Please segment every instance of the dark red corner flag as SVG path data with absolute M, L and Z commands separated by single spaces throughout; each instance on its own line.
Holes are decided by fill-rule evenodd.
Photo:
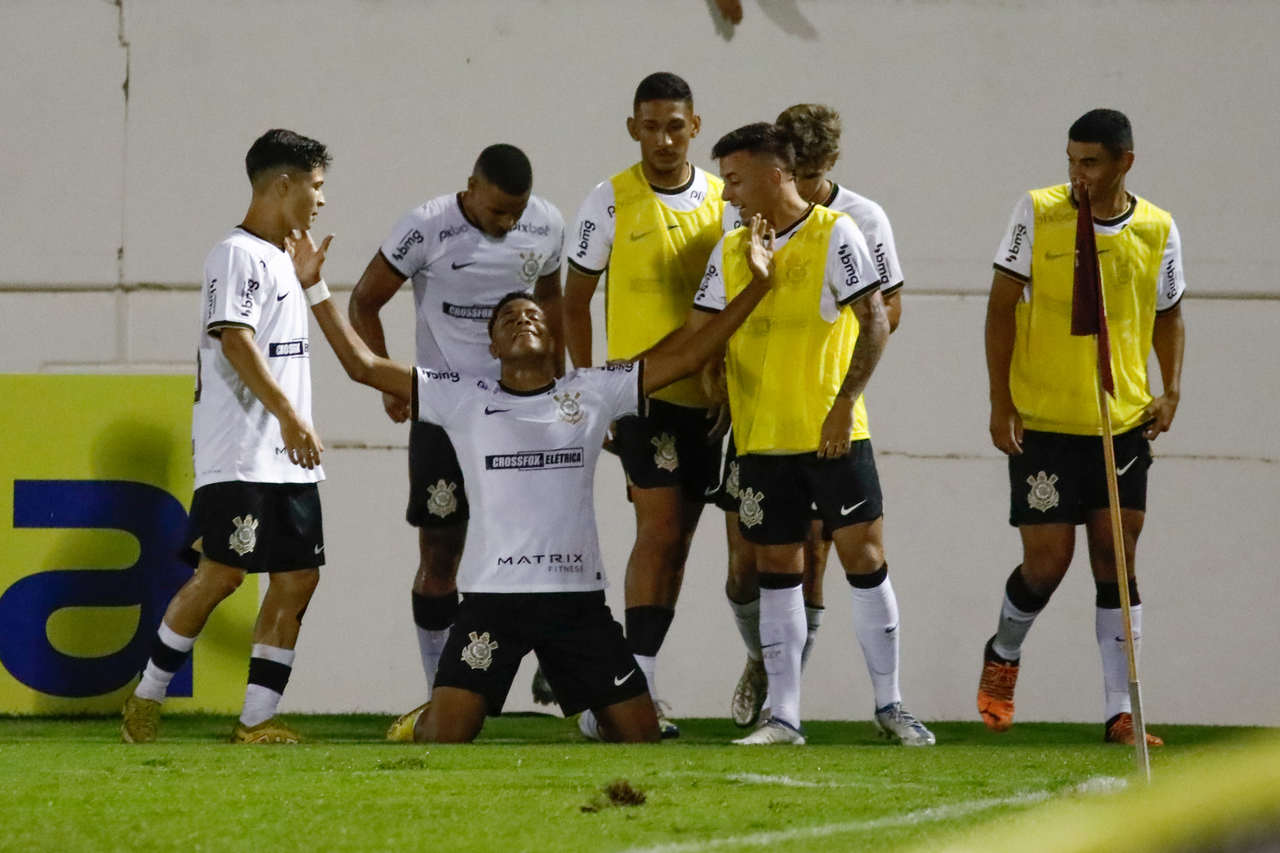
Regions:
M 1075 261 L 1071 324 L 1071 335 L 1096 335 L 1098 350 L 1097 359 L 1100 385 L 1111 397 L 1116 396 L 1111 364 L 1107 318 L 1101 290 L 1101 281 L 1091 207 L 1087 189 L 1077 190 L 1078 214 L 1075 247 Z

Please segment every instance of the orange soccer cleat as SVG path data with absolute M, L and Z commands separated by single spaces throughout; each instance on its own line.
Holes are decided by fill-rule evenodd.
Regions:
M 997 655 L 992 648 L 993 636 L 987 643 L 984 650 L 984 662 L 977 694 L 977 707 L 985 725 L 992 731 L 1001 732 L 1008 730 L 1013 723 L 1014 709 L 1013 696 L 1019 669 L 1019 661 L 1007 661 Z

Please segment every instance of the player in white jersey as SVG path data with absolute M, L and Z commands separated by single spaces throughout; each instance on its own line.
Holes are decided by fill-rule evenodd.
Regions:
M 322 143 L 278 128 L 259 137 L 246 155 L 246 169 L 254 193 L 244 220 L 213 248 L 205 262 L 193 424 L 195 486 L 186 539 L 195 573 L 169 603 L 139 684 L 124 706 L 122 733 L 125 742 L 147 742 L 156 738 L 160 707 L 174 674 L 188 661 L 195 640 L 214 608 L 240 585 L 246 573 L 269 572 L 269 583 L 255 628 L 245 704 L 232 738 L 237 743 L 298 742 L 298 735 L 274 716 L 290 675 L 301 619 L 317 584 L 324 546 L 319 495 L 321 441 L 312 426 L 307 305 L 285 242 L 291 230 L 308 228 L 324 202 L 322 186 L 330 157 Z
M 775 123 L 792 139 L 796 158 L 796 188 L 802 199 L 849 215 L 864 236 L 875 265 L 891 333 L 896 330 L 901 314 L 901 291 L 903 276 L 890 221 L 879 204 L 826 177 L 840 156 L 841 119 L 839 113 L 828 105 L 798 104 L 783 110 Z M 726 529 L 729 545 L 729 565 L 726 594 L 738 628 L 747 647 L 747 660 L 730 703 L 731 717 L 739 727 L 755 726 L 767 706 L 766 679 L 759 644 L 759 596 L 754 549 L 742 536 L 738 524 L 738 465 L 731 437 L 726 457 L 724 479 L 716 502 L 726 513 Z M 824 614 L 823 582 L 831 540 L 820 519 L 814 518 L 805 543 L 802 587 L 808 633 L 801 660 L 807 662 Z
M 491 348 L 501 365 L 499 375 L 479 377 L 405 366 L 372 354 L 322 293 L 312 299 L 317 319 L 351 378 L 410 400 L 414 417 L 437 421 L 450 434 L 468 479 L 475 513 L 457 582 L 464 596 L 442 658 L 431 702 L 397 721 L 396 739 L 443 742 L 470 742 L 479 732 L 486 715 L 499 713 L 521 659 L 531 650 L 536 653 L 564 713 L 591 710 L 592 732 L 607 740 L 657 741 L 660 733 L 647 685 L 604 601 L 605 575 L 597 540 L 592 492 L 595 465 L 608 424 L 621 415 L 643 410 L 648 394 L 698 370 L 768 292 L 772 276 L 772 236 L 757 219 L 743 251 L 754 280 L 689 346 L 655 348 L 641 361 L 575 370 L 557 378 L 556 343 L 545 311 L 530 294 L 514 292 L 500 302 L 490 322 Z M 318 281 L 324 249 L 316 250 L 308 237 L 298 244 L 298 263 L 303 283 Z
M 486 324 L 498 299 L 516 287 L 532 291 L 548 308 L 556 337 L 559 341 L 560 264 L 564 229 L 561 214 L 550 202 L 531 194 L 532 170 L 526 155 L 510 144 L 495 144 L 481 151 L 465 190 L 431 199 L 403 216 L 369 263 L 348 303 L 352 325 L 376 354 L 388 354 L 379 311 L 408 279 L 412 280 L 416 315 L 416 364 L 428 370 L 495 377 L 499 367 L 490 352 Z M 449 438 L 435 423 L 413 422 L 409 440 L 410 495 L 406 519 L 418 529 L 420 559 L 410 597 L 428 691 L 458 603 L 455 577 L 468 525 L 469 504 L 462 473 Z M 409 418 L 408 402 L 384 393 L 384 408 L 393 421 L 402 422 Z M 564 364 L 557 348 L 557 365 Z

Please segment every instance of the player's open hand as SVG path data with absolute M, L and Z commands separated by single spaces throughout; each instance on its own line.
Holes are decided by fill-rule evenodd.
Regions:
M 327 235 L 318 247 L 314 243 L 309 230 L 302 232 L 295 230 L 285 238 L 286 250 L 292 259 L 297 277 L 304 288 L 314 285 L 322 278 L 321 269 L 334 234 Z
M 1018 455 L 1022 454 L 1023 425 L 1021 417 L 1012 406 L 1002 406 L 992 405 L 989 428 L 992 441 L 995 447 L 1007 455 Z
M 294 464 L 307 469 L 312 469 L 320 464 L 323 446 L 318 435 L 312 426 L 300 418 L 295 417 L 281 423 L 281 431 L 288 458 Z
M 819 458 L 830 459 L 840 458 L 848 454 L 851 446 L 851 435 L 853 424 L 853 401 L 842 395 L 837 395 L 835 401 L 823 422 L 817 454 Z
M 382 397 L 385 411 L 391 420 L 396 423 L 402 423 L 409 419 L 410 413 L 410 403 L 393 394 L 383 392 Z
M 1143 413 L 1143 418 L 1146 422 L 1143 429 L 1143 436 L 1149 440 L 1155 439 L 1162 433 L 1169 430 L 1178 405 L 1178 399 L 1177 395 L 1164 394 L 1154 399 L 1148 404 Z
M 774 253 L 776 235 L 773 228 L 769 226 L 760 214 L 755 214 L 750 221 L 750 239 L 746 248 L 746 261 L 755 279 L 768 284 L 772 281 Z

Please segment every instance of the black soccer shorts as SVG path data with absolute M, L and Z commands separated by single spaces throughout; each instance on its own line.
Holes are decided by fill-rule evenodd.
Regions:
M 469 505 L 466 497 L 463 475 L 452 443 L 442 426 L 415 420 L 411 425 L 409 443 L 409 470 L 410 486 L 406 520 L 415 527 L 434 527 L 449 526 L 465 522 L 469 517 Z
M 589 708 L 598 709 L 647 693 L 647 683 L 626 643 L 621 626 L 614 620 L 606 604 L 603 591 L 554 593 L 465 593 L 440 659 L 433 689 L 444 686 L 467 690 L 484 696 L 490 716 L 500 713 L 521 661 L 530 650 L 534 652 L 564 714 L 568 716 Z
M 1010 489 L 1010 524 L 1014 526 L 1050 523 L 1082 524 L 1090 512 L 1109 508 L 1102 437 L 1024 430 L 1021 455 L 1008 457 Z M 1152 462 L 1150 445 L 1140 426 L 1113 437 L 1120 506 L 1126 509 L 1145 511 L 1148 470 Z
M 721 440 L 708 440 L 707 433 L 713 423 L 707 416 L 708 409 L 681 406 L 650 398 L 647 403 L 648 414 L 627 416 L 617 420 L 615 434 L 615 449 L 622 460 L 629 486 L 648 488 L 679 486 L 689 500 L 704 501 L 713 496 L 718 482 L 721 460 Z
M 211 559 L 252 573 L 279 572 L 320 567 L 325 561 L 321 506 L 316 483 L 282 484 L 230 481 L 205 485 L 194 492 L 181 556 L 194 568 L 202 553 Z

